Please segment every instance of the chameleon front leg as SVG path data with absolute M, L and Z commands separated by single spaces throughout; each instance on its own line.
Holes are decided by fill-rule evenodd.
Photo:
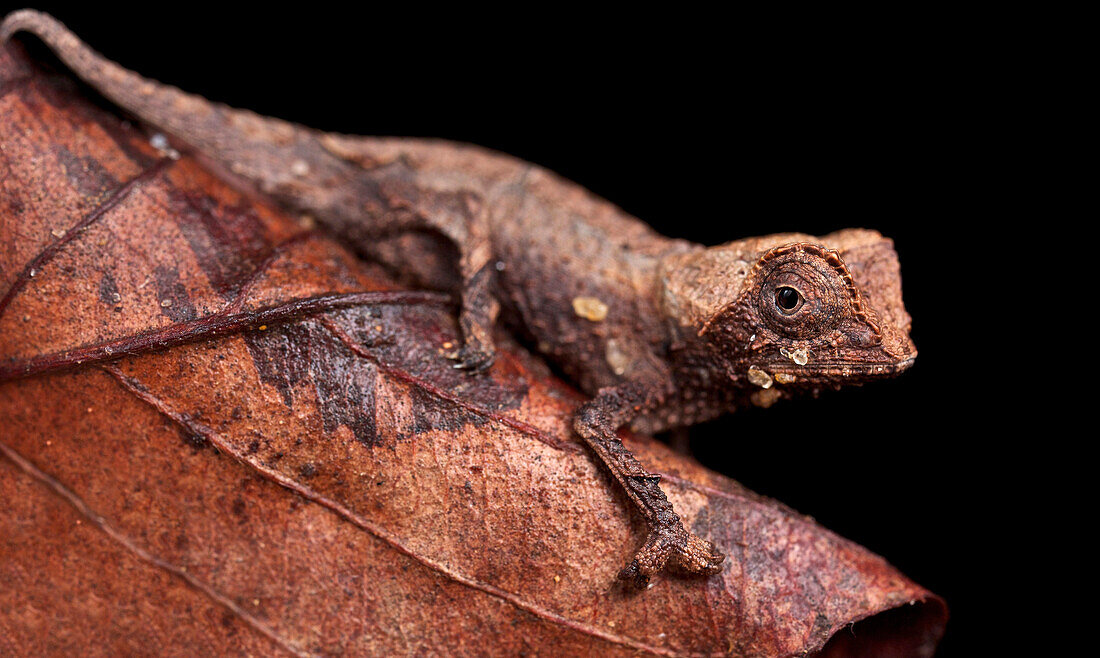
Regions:
M 405 227 L 425 228 L 438 232 L 448 239 L 458 251 L 457 268 L 460 280 L 461 305 L 458 320 L 463 337 L 463 346 L 451 356 L 457 361 L 455 367 L 479 373 L 489 368 L 495 358 L 492 330 L 500 308 L 493 285 L 495 270 L 492 266 L 493 257 L 490 229 L 481 196 L 475 192 L 438 190 L 398 182 L 382 186 L 391 206 L 401 216 L 407 212 Z M 391 220 L 382 224 L 402 223 Z
M 618 577 L 644 588 L 651 577 L 669 565 L 692 574 L 711 575 L 719 573 L 724 557 L 711 542 L 702 539 L 686 529 L 659 485 L 660 476 L 647 471 L 623 444 L 617 433 L 618 428 L 626 424 L 641 411 L 651 409 L 660 404 L 665 395 L 662 389 L 636 382 L 631 382 L 619 386 L 601 389 L 595 398 L 582 406 L 574 416 L 574 428 L 602 461 L 646 520 L 649 533 L 645 542 Z
M 463 345 L 454 356 L 456 360 L 455 367 L 469 370 L 473 372 L 482 372 L 491 366 L 495 358 L 495 349 L 491 332 L 500 308 L 499 303 L 493 295 L 492 282 L 493 272 L 486 262 L 472 269 L 470 276 L 464 275 L 461 305 L 458 321 L 463 335 Z

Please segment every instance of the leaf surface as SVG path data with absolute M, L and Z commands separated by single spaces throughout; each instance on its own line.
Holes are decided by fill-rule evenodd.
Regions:
M 503 334 L 501 357 L 486 377 L 463 374 L 443 355 L 459 342 L 449 300 L 439 294 L 400 290 L 377 266 L 360 261 L 327 236 L 226 184 L 190 157 L 157 150 L 137 128 L 91 100 L 67 76 L 43 69 L 12 44 L 0 53 L 0 399 L 0 497 L 0 653 L 333 654 L 510 654 L 799 655 L 822 649 L 849 655 L 930 655 L 947 619 L 943 603 L 875 555 L 645 437 L 629 437 L 629 447 L 659 474 L 683 521 L 729 555 L 723 573 L 710 579 L 662 577 L 642 593 L 621 588 L 614 575 L 642 539 L 642 520 L 632 518 L 622 494 L 570 431 L 572 410 L 584 399 Z

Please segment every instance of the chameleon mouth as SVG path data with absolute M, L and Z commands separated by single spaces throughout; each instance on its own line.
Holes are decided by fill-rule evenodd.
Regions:
M 805 365 L 792 364 L 787 367 L 777 367 L 772 370 L 776 372 L 783 372 L 796 377 L 800 375 L 818 377 L 858 378 L 863 379 L 892 377 L 910 368 L 916 360 L 916 352 L 903 359 L 890 362 L 871 363 L 852 361 L 833 361 L 818 363 L 809 363 Z

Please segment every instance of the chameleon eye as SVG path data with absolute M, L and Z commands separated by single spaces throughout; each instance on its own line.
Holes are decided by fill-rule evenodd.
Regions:
M 820 264 L 811 253 L 792 252 L 776 262 L 771 263 L 755 291 L 756 296 L 754 300 L 761 319 L 767 328 L 786 338 L 797 339 L 809 339 L 819 336 L 836 324 L 840 319 L 843 301 L 838 293 L 843 287 L 844 283 L 829 264 L 822 259 Z
M 802 298 L 799 292 L 795 289 L 789 286 L 782 286 L 776 289 L 775 298 L 775 302 L 778 308 L 783 312 L 789 314 L 797 310 L 802 304 Z

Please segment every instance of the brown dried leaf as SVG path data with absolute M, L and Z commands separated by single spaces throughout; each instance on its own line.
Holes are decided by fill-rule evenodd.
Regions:
M 833 655 L 929 655 L 942 632 L 947 612 L 940 600 L 899 574 L 882 559 L 642 436 L 629 441 L 638 458 L 664 476 L 669 497 L 694 532 L 713 539 L 729 556 L 723 573 L 709 580 L 665 577 L 636 593 L 617 585 L 616 570 L 637 545 L 643 525 L 629 515 L 623 496 L 570 432 L 570 414 L 581 398 L 503 336 L 501 357 L 487 378 L 457 372 L 443 355 L 458 341 L 451 310 L 438 295 L 399 291 L 377 269 L 265 205 L 230 189 L 189 158 L 157 151 L 127 123 L 82 99 L 68 77 L 41 73 L 13 44 L 0 55 L 0 291 L 0 412 L 4 428 L 0 464 L 0 654 L 243 654 L 535 654 L 798 655 L 828 646 Z

